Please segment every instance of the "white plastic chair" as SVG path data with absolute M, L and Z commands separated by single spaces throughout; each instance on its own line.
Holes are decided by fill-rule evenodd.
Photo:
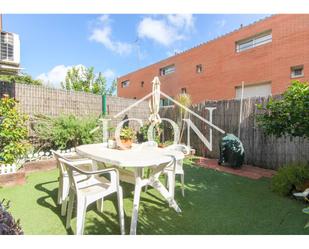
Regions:
M 92 160 L 80 158 L 77 158 L 78 154 L 74 152 L 62 154 L 56 151 L 52 150 L 51 152 L 56 160 L 59 171 L 59 179 L 58 177 L 59 182 L 57 204 L 61 205 L 61 214 L 63 217 L 66 213 L 69 191 L 69 177 L 66 168 L 60 163 L 59 159 L 62 158 L 70 162 L 75 162 L 75 165 L 79 167 L 86 168 L 92 167 Z M 84 175 L 80 175 L 80 173 L 76 172 L 75 171 L 74 175 L 77 179 L 78 180 L 82 180 L 86 178 Z M 74 158 L 76 159 L 71 159 Z
M 171 181 L 175 181 L 175 176 L 172 174 L 179 175 L 180 175 L 182 187 L 181 186 L 182 196 L 184 196 L 184 175 L 183 164 L 183 160 L 177 160 L 176 162 L 176 166 L 175 171 L 174 173 L 174 168 L 170 166 L 165 168 L 163 172 L 166 176 L 166 185 L 173 194 L 174 192 L 175 191 L 170 189 L 171 183 Z M 188 147 L 186 145 L 180 144 L 174 144 L 165 148 L 166 151 L 176 150 L 177 151 L 183 152 L 185 156 L 188 155 L 189 155 L 190 151 Z M 175 186 L 175 183 L 173 183 L 173 186 Z
M 303 198 L 308 201 L 309 201 L 309 197 L 308 199 L 309 195 L 309 188 L 306 189 L 302 192 L 294 193 L 292 194 L 296 197 L 300 197 Z
M 107 196 L 113 193 L 117 193 L 119 215 L 120 227 L 121 234 L 124 235 L 125 233 L 124 222 L 123 199 L 123 194 L 121 186 L 119 184 L 119 174 L 116 168 L 110 168 L 93 171 L 85 171 L 77 167 L 75 162 L 70 162 L 64 159 L 60 158 L 59 160 L 61 165 L 66 168 L 69 176 L 69 182 L 70 187 L 69 194 L 69 203 L 66 224 L 66 229 L 70 228 L 70 222 L 72 217 L 75 195 L 77 200 L 77 223 L 76 234 L 79 235 L 83 234 L 84 228 L 85 217 L 87 208 L 90 204 L 94 202 L 103 200 Z M 78 181 L 75 176 L 76 172 L 86 177 L 86 179 Z M 110 181 L 103 177 L 99 177 L 103 174 L 110 174 Z

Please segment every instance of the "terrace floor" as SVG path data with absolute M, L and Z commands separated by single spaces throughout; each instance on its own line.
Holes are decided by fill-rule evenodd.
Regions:
M 307 205 L 301 201 L 278 196 L 270 191 L 270 178 L 251 179 L 207 168 L 193 166 L 186 164 L 185 169 L 185 178 L 186 184 L 185 197 L 181 196 L 179 185 L 176 189 L 176 199 L 183 211 L 180 215 L 173 211 L 158 193 L 152 189 L 142 193 L 137 234 L 266 234 L 309 234 L 309 229 L 303 229 L 309 217 L 301 211 Z M 72 230 L 65 230 L 65 218 L 60 216 L 60 207 L 56 205 L 57 191 L 58 185 L 57 181 L 58 173 L 56 169 L 52 171 L 32 173 L 28 175 L 27 183 L 22 186 L 8 187 L 0 189 L 0 197 L 12 201 L 10 210 L 16 219 L 20 219 L 25 234 L 71 234 L 75 232 L 76 218 L 72 220 Z M 104 202 L 104 214 L 96 211 L 95 205 L 89 207 L 86 217 L 85 234 L 119 234 L 119 229 L 115 195 Z M 126 233 L 129 232 L 133 195 L 133 185 L 123 184 L 124 190 L 124 201 L 126 229 Z

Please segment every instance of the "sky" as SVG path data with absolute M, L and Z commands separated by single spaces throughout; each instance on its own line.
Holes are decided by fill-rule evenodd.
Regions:
M 3 30 L 19 34 L 21 43 L 21 66 L 24 72 L 29 74 L 33 77 L 43 80 L 45 84 L 55 87 L 60 87 L 60 82 L 64 80 L 67 70 L 74 66 L 94 67 L 96 73 L 103 72 L 109 84 L 118 77 L 166 58 L 178 52 L 183 51 L 232 31 L 243 25 L 247 25 L 268 16 L 259 14 L 207 14 L 195 15 L 187 14 L 153 15 L 121 14 L 117 15 L 71 14 L 5 14 L 3 18 Z

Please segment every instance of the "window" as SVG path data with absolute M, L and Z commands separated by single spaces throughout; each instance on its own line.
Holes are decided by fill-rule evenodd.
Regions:
M 175 72 L 175 65 L 170 65 L 168 66 L 167 66 L 163 68 L 160 69 L 160 75 L 162 76 L 170 74 Z
M 202 64 L 198 64 L 197 66 L 196 64 L 196 73 L 201 73 L 203 68 L 202 69 Z
M 144 81 L 141 81 L 141 87 L 144 87 Z
M 257 97 L 262 97 L 271 95 L 271 82 L 266 82 L 264 83 L 244 86 L 244 91 L 243 96 L 244 98 Z M 241 86 L 237 86 L 235 90 L 236 90 L 236 99 L 240 99 L 241 97 L 242 92 L 242 88 Z
M 267 31 L 260 34 L 250 38 L 236 42 L 236 52 L 241 52 L 251 48 L 257 47 L 268 43 L 271 42 L 272 42 L 272 35 L 271 31 Z
M 182 94 L 186 94 L 187 93 L 186 88 L 181 88 L 181 92 Z
M 291 67 L 291 78 L 303 77 L 304 76 L 303 69 L 304 68 L 303 65 L 298 65 L 300 66 L 295 66 Z
M 10 61 L 14 61 L 14 39 L 13 34 L 4 32 L 1 32 L 0 43 L 0 59 L 3 60 Z
M 128 87 L 130 83 L 130 81 L 128 80 L 124 80 L 126 81 L 121 82 L 121 87 L 124 88 Z
M 161 107 L 168 106 L 172 106 L 173 104 L 173 102 L 172 101 L 168 99 L 162 99 L 164 98 L 160 99 L 160 105 Z

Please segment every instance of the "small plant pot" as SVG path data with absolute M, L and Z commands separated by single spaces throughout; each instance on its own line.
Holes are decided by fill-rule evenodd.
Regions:
M 107 144 L 108 148 L 113 149 L 115 149 L 117 144 L 116 145 L 116 141 L 112 139 L 109 139 L 108 142 L 108 146 Z
M 130 139 L 126 139 L 128 140 L 121 139 L 122 146 L 126 149 L 130 149 L 132 146 L 133 141 Z

